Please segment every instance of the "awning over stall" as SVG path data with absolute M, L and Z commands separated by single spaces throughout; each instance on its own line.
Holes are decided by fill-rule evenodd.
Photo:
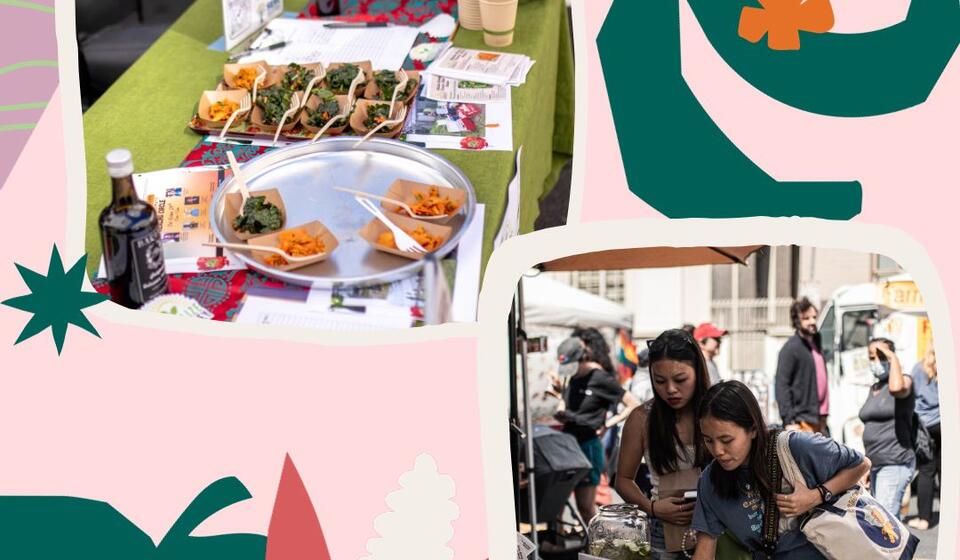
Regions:
M 531 324 L 570 327 L 605 327 L 633 329 L 633 313 L 624 307 L 608 300 L 568 285 L 542 274 L 537 276 L 523 278 L 524 292 L 524 313 L 526 323 Z

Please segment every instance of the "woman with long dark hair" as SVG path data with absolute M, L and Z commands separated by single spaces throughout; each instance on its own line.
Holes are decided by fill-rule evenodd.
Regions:
M 821 560 L 825 557 L 811 544 L 796 525 L 796 518 L 818 505 L 852 488 L 870 469 L 870 461 L 857 452 L 819 434 L 795 431 L 790 432 L 789 445 L 807 487 L 799 487 L 790 494 L 777 493 L 780 481 L 770 481 L 768 443 L 773 434 L 767 427 L 756 399 L 748 387 L 739 381 L 724 381 L 710 388 L 700 403 L 697 415 L 705 446 L 714 458 L 700 477 L 696 507 L 691 526 L 697 533 L 697 547 L 693 560 L 711 560 L 715 559 L 717 538 L 726 530 L 757 556 L 763 553 L 763 517 L 766 503 L 773 493 L 781 516 L 792 520 L 791 527 L 780 532 L 774 557 L 778 560 Z
M 680 496 L 666 496 L 661 494 L 661 482 L 667 475 L 695 469 L 693 481 L 708 457 L 695 418 L 696 407 L 709 388 L 709 374 L 698 344 L 688 332 L 680 329 L 667 330 L 648 344 L 649 370 L 655 397 L 630 413 L 623 430 L 615 489 L 626 502 L 636 504 L 651 517 L 653 559 L 670 560 L 683 558 L 682 551 L 667 551 L 663 522 L 684 528 L 690 524 L 693 512 L 693 503 Z M 646 460 L 653 488 L 649 500 L 639 488 L 636 478 L 642 460 Z M 687 543 L 691 549 L 695 541 L 691 538 Z

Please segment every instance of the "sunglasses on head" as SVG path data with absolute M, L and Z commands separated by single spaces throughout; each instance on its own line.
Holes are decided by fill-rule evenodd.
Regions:
M 689 343 L 681 339 L 667 341 L 669 340 L 657 339 L 647 341 L 647 346 L 650 352 L 659 353 L 663 351 L 664 349 L 669 348 L 673 350 L 680 350 L 688 347 Z

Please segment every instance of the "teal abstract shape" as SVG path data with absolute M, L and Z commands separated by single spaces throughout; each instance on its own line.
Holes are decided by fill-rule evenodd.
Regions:
M 7 496 L 0 498 L 0 558 L 12 560 L 42 560 L 92 558 L 107 560 L 156 560 L 156 550 L 150 538 L 108 503 L 80 498 L 63 497 Z
M 848 220 L 861 211 L 862 190 L 859 182 L 778 182 L 763 171 L 732 143 L 705 111 L 681 75 L 679 8 L 677 0 L 642 2 L 634 0 L 615 0 L 597 40 L 599 52 L 630 190 L 666 216 L 673 218 L 697 217 L 724 218 L 752 216 L 798 216 Z M 770 141 L 777 141 L 772 130 Z
M 201 523 L 221 510 L 238 502 L 251 498 L 250 494 L 244 485 L 234 477 L 228 477 L 215 482 L 202 491 L 186 509 L 157 547 L 159 560 L 195 560 L 214 559 L 247 560 L 264 560 L 266 551 L 266 536 L 251 534 L 233 534 L 202 537 L 189 536 Z
M 24 282 L 30 290 L 30 294 L 4 300 L 0 304 L 30 313 L 32 316 L 16 341 L 15 345 L 36 335 L 48 328 L 52 331 L 58 355 L 62 352 L 68 326 L 72 324 L 89 332 L 99 338 L 99 334 L 84 314 L 84 309 L 107 300 L 107 296 L 100 293 L 83 291 L 83 282 L 85 275 L 86 255 L 80 258 L 68 271 L 64 271 L 64 264 L 55 244 L 51 254 L 46 277 L 17 263 L 16 266 Z
M 219 480 L 206 487 L 187 507 L 157 547 L 146 534 L 106 502 L 73 497 L 20 496 L 0 496 L 0 558 L 12 560 L 61 560 L 66 558 L 108 560 L 264 560 L 266 551 L 266 536 L 253 534 L 232 534 L 203 537 L 189 536 L 201 523 L 224 508 L 252 497 L 244 486 L 235 476 Z
M 960 2 L 956 0 L 913 0 L 906 20 L 888 28 L 861 34 L 826 33 L 822 34 L 801 33 L 801 48 L 797 51 L 778 51 L 767 48 L 764 42 L 753 44 L 739 37 L 737 28 L 744 0 L 687 0 L 712 46 L 737 74 L 763 93 L 795 108 L 822 115 L 849 117 L 874 116 L 898 111 L 921 104 L 928 98 L 960 43 Z M 759 7 L 758 0 L 748 0 L 746 4 Z

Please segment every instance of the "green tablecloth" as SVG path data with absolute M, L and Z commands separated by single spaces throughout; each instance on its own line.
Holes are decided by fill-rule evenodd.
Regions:
M 90 271 L 98 265 L 101 251 L 97 220 L 100 212 L 110 201 L 110 182 L 106 172 L 104 155 L 116 146 L 131 149 L 138 172 L 176 167 L 201 138 L 185 126 L 203 90 L 210 88 L 220 75 L 226 55 L 206 48 L 222 34 L 221 0 L 197 0 L 185 13 L 83 116 L 88 187 L 86 246 Z M 521 167 L 521 232 L 530 232 L 539 211 L 538 202 L 553 186 L 561 168 L 570 158 L 573 147 L 574 80 L 572 48 L 565 0 L 524 0 L 520 4 L 514 45 L 502 50 L 526 54 L 536 61 L 525 85 L 513 90 L 514 149 L 523 148 Z M 514 174 L 516 152 L 468 152 L 441 150 L 436 151 L 461 168 L 473 182 L 479 202 L 486 205 L 483 254 L 484 266 L 492 251 L 493 241 L 505 212 L 508 185 Z M 460 29 L 454 44 L 468 48 L 485 48 L 481 32 Z M 284 9 L 300 11 L 306 4 L 306 0 L 286 0 Z

